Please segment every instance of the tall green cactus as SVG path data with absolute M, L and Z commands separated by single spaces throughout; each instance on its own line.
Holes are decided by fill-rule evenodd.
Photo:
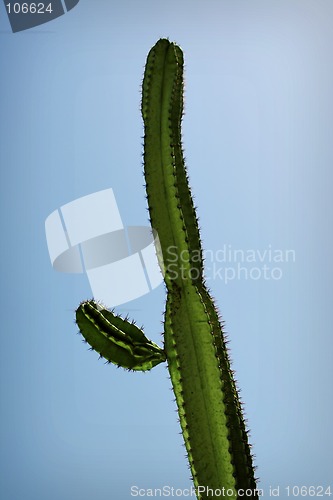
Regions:
M 160 362 L 167 361 L 178 409 L 182 431 L 198 499 L 229 497 L 233 499 L 244 497 L 258 498 L 251 456 L 244 421 L 218 313 L 204 283 L 202 253 L 198 225 L 188 182 L 181 144 L 181 123 L 183 108 L 183 53 L 179 47 L 165 39 L 160 39 L 148 54 L 142 89 L 142 113 L 145 131 L 144 146 L 144 169 L 151 224 L 158 234 L 161 246 L 167 297 L 164 326 L 164 350 L 152 342 L 133 324 L 120 318 L 93 301 L 81 303 L 76 313 L 77 323 L 83 336 L 93 348 L 109 361 L 125 368 L 135 370 L 148 370 Z

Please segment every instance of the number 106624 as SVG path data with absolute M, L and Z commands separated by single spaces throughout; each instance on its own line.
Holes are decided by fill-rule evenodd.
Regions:
M 41 3 L 21 3 L 23 4 L 17 3 L 10 3 L 6 4 L 6 9 L 7 7 L 8 14 L 43 14 L 47 13 L 52 14 L 52 3 L 47 4 Z

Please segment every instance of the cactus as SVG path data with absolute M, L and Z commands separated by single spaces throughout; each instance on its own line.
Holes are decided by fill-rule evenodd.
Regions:
M 164 325 L 164 350 L 152 342 L 134 324 L 122 319 L 93 301 L 83 302 L 77 310 L 76 317 L 77 323 L 84 338 L 98 353 L 109 361 L 130 370 L 147 370 L 166 359 L 178 408 L 179 418 L 197 497 L 199 500 L 224 496 L 234 499 L 244 496 L 258 498 L 250 449 L 241 406 L 229 360 L 221 322 L 216 308 L 204 283 L 202 251 L 198 225 L 183 157 L 181 138 L 181 124 L 183 109 L 183 54 L 181 48 L 165 39 L 160 39 L 148 54 L 142 88 L 142 113 L 145 131 L 144 142 L 144 170 L 151 225 L 158 233 L 161 246 L 167 297 Z

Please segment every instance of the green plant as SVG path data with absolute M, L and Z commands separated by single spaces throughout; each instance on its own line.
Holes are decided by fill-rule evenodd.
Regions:
M 215 498 L 207 489 L 228 491 L 225 496 L 235 499 L 240 495 L 238 490 L 248 490 L 247 495 L 258 499 L 251 455 L 244 421 L 218 313 L 204 283 L 202 251 L 197 220 L 186 173 L 181 144 L 181 122 L 183 110 L 183 53 L 179 47 L 165 39 L 160 39 L 148 54 L 142 89 L 142 113 L 145 131 L 144 146 L 144 169 L 151 224 L 158 234 L 162 252 L 161 265 L 164 269 L 164 277 L 167 290 L 167 299 L 164 323 L 164 350 L 152 342 L 134 324 L 120 318 L 94 301 L 84 302 L 78 307 L 76 315 L 77 323 L 83 336 L 92 347 L 110 362 L 131 370 L 147 370 L 166 359 L 176 399 L 182 431 L 198 499 Z

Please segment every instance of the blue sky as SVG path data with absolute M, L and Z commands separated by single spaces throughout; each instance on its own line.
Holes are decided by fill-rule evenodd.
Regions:
M 148 224 L 142 168 L 142 122 L 140 114 L 140 88 L 147 51 L 161 37 L 168 37 L 183 47 L 186 65 L 185 106 L 183 141 L 192 189 L 198 210 L 204 248 L 215 257 L 215 270 L 207 270 L 207 282 L 226 323 L 233 363 L 245 408 L 261 487 L 267 497 L 271 486 L 280 487 L 280 499 L 287 498 L 286 485 L 328 486 L 332 480 L 332 268 L 332 95 L 333 73 L 331 60 L 333 3 L 327 0 L 233 1 L 133 1 L 81 0 L 73 10 L 46 25 L 12 34 L 4 6 L 0 4 L 1 116 L 1 296 L 3 316 L 1 334 L 1 497 L 7 500 L 131 499 L 130 487 L 153 488 L 167 485 L 182 489 L 191 485 L 167 368 L 161 365 L 148 374 L 130 373 L 106 365 L 79 340 L 73 314 L 80 301 L 92 296 L 86 276 L 57 273 L 50 264 L 44 230 L 45 217 L 62 205 L 87 194 L 112 187 L 125 225 Z M 117 309 L 145 326 L 146 335 L 161 344 L 165 294 L 163 285 L 148 294 Z M 255 252 L 255 261 L 217 261 L 224 248 Z M 284 252 L 291 249 L 295 258 L 288 261 L 258 256 L 267 250 Z M 230 268 L 234 279 L 226 280 L 226 267 Z M 270 268 L 265 279 L 262 266 Z

